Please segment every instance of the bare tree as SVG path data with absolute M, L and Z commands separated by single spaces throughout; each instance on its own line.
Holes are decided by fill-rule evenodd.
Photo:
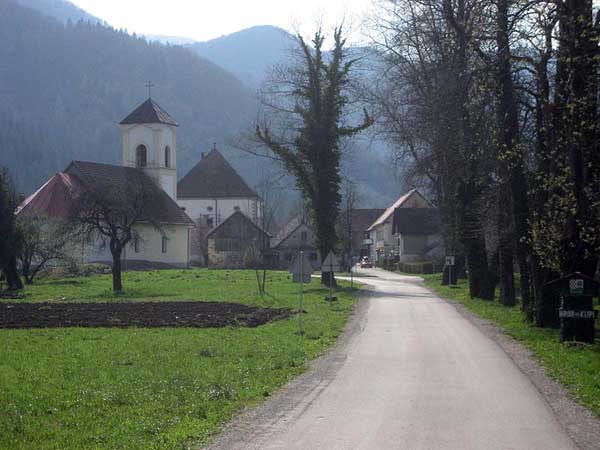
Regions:
M 342 209 L 340 213 L 337 226 L 340 245 L 343 257 L 343 261 L 347 271 L 350 271 L 352 267 L 352 256 L 355 250 L 353 247 L 353 235 L 352 222 L 353 212 L 356 208 L 359 200 L 356 185 L 352 180 L 345 178 L 343 182 L 342 193 Z
M 31 284 L 38 273 L 46 267 L 50 262 L 68 259 L 70 254 L 70 245 L 72 242 L 72 238 L 65 224 L 62 220 L 25 213 L 18 216 L 17 224 L 22 234 L 23 240 L 19 256 L 22 274 L 25 280 L 26 284 Z
M 93 189 L 84 189 L 74 203 L 70 213 L 69 222 L 74 231 L 85 239 L 94 244 L 99 243 L 103 247 L 109 249 L 113 262 L 112 266 L 113 292 L 122 292 L 121 263 L 121 257 L 124 247 L 140 237 L 137 227 L 141 225 L 147 225 L 163 233 L 160 223 L 155 219 L 153 214 L 157 192 L 157 188 L 153 180 L 146 175 L 140 170 L 130 170 L 128 176 L 120 183 L 113 183 L 109 180 L 98 181 Z

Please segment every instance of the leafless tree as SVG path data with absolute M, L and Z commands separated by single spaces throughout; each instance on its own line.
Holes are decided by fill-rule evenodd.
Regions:
M 69 259 L 72 241 L 72 237 L 68 231 L 68 228 L 62 220 L 26 213 L 24 213 L 18 216 L 17 225 L 21 231 L 23 239 L 19 256 L 22 274 L 25 280 L 26 284 L 31 284 L 38 273 L 46 267 L 49 263 Z
M 155 218 L 155 203 L 157 192 L 157 188 L 153 180 L 146 175 L 140 170 L 131 170 L 128 176 L 120 183 L 115 183 L 110 180 L 104 180 L 96 183 L 93 189 L 84 189 L 74 203 L 70 213 L 69 223 L 75 233 L 93 244 L 99 243 L 103 248 L 108 248 L 111 254 L 113 262 L 112 266 L 113 292 L 122 292 L 121 257 L 124 248 L 131 242 L 140 238 L 137 226 L 148 225 L 162 233 L 161 225 Z

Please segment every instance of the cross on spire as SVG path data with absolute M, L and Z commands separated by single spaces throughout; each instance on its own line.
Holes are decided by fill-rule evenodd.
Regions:
M 155 86 L 151 81 L 148 81 L 145 85 L 148 89 L 148 98 L 151 98 L 151 88 Z

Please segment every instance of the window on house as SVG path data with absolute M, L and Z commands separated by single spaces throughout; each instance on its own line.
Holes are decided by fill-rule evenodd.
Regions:
M 302 231 L 301 234 L 301 240 L 302 242 L 306 242 L 307 240 L 307 233 L 306 231 Z
M 234 206 L 234 211 L 240 211 L 240 207 L 238 206 Z
M 309 260 L 312 261 L 316 261 L 317 259 L 317 253 L 315 252 L 311 252 L 309 255 Z
M 241 240 L 237 238 L 216 238 L 215 241 L 215 250 L 219 252 L 224 252 L 239 251 L 242 249 Z
M 164 164 L 165 168 L 170 168 L 171 164 L 170 162 L 171 160 L 171 150 L 169 146 L 166 146 L 164 152 Z
M 288 261 L 292 261 L 293 257 L 293 254 L 291 253 L 286 253 L 286 260 Z
M 136 167 L 141 168 L 146 167 L 147 165 L 147 150 L 145 146 L 146 145 L 139 145 L 136 149 Z
M 214 226 L 214 219 L 212 217 L 208 217 L 207 220 L 207 226 L 211 228 Z
M 212 206 L 208 206 L 207 209 L 207 211 L 211 212 L 212 210 L 213 212 L 213 207 Z
M 133 244 L 135 254 L 140 252 L 140 247 L 139 238 L 136 236 L 134 239 Z
M 162 253 L 167 253 L 167 248 L 168 238 L 166 236 L 162 236 Z

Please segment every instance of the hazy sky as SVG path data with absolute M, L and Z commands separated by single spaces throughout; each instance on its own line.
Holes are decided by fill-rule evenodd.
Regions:
M 360 25 L 363 16 L 371 7 L 373 0 L 142 0 L 70 0 L 92 14 L 108 22 L 116 28 L 127 28 L 130 32 L 188 37 L 198 40 L 206 40 L 256 25 L 275 25 L 293 31 L 298 28 L 304 33 L 312 33 L 320 20 L 325 30 L 345 18 L 345 22 L 350 24 L 354 30 L 352 40 L 361 40 Z

